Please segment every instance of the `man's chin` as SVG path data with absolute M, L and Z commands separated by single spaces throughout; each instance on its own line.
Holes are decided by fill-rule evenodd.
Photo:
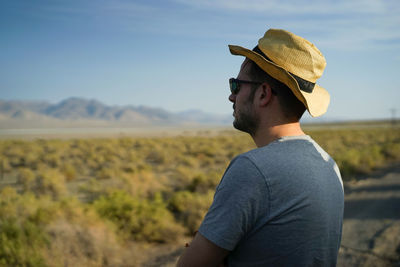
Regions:
M 233 127 L 236 129 L 240 131 L 244 131 L 243 128 L 236 118 L 235 118 L 233 122 Z
M 249 134 L 252 135 L 254 134 L 257 127 L 255 126 L 257 125 L 252 125 L 245 123 L 244 122 L 239 120 L 235 117 L 234 121 L 233 122 L 233 127 L 238 130 Z

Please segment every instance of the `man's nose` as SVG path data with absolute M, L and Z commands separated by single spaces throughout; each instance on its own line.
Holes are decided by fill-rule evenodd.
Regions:
M 233 103 L 234 103 L 236 99 L 236 95 L 231 93 L 228 98 L 230 102 L 231 101 Z

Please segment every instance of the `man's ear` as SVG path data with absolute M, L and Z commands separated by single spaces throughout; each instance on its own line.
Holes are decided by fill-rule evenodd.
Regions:
M 267 83 L 262 83 L 260 87 L 259 94 L 257 95 L 258 97 L 258 101 L 260 106 L 266 106 L 271 100 L 272 93 L 270 85 Z

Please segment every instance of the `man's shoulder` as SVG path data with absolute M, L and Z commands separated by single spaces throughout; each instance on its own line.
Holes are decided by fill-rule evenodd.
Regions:
M 265 146 L 251 150 L 240 155 L 245 157 L 254 162 L 256 160 L 261 157 L 264 160 L 270 158 L 274 158 L 277 154 L 284 155 L 288 153 L 296 152 L 301 153 L 313 150 L 315 150 L 324 155 L 329 156 L 324 149 L 319 146 L 317 142 L 313 140 L 310 136 L 306 135 L 302 135 L 300 136 L 285 136 L 278 138 L 272 142 Z
M 287 171 L 302 170 L 310 168 L 327 169 L 333 168 L 336 164 L 327 152 L 322 148 L 308 135 L 304 135 L 300 136 L 288 136 L 279 138 L 272 142 L 266 146 L 254 149 L 240 155 L 236 158 L 245 159 L 250 162 L 266 176 L 275 176 L 277 171 L 281 173 L 286 170 Z
M 257 168 L 256 165 L 254 158 L 250 152 L 252 151 L 249 151 L 241 154 L 240 154 L 233 158 L 229 165 L 227 169 L 227 172 L 240 172 L 252 169 Z
M 264 175 L 262 171 L 258 165 L 250 155 L 246 152 L 235 157 L 231 162 L 226 170 L 218 187 L 219 189 L 228 185 L 235 185 L 258 184 L 264 184 L 265 182 Z
M 308 146 L 311 147 L 316 147 L 320 148 L 316 142 L 308 135 L 302 136 L 287 136 L 281 137 L 277 139 L 265 146 L 253 149 L 242 154 L 237 157 L 245 158 L 252 162 L 256 165 L 260 160 L 265 163 L 265 161 L 272 160 L 276 160 L 278 155 L 285 155 L 294 151 L 300 151 L 300 150 L 304 151 L 304 148 Z

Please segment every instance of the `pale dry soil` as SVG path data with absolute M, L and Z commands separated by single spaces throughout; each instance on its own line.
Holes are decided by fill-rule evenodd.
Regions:
M 375 173 L 356 182 L 350 182 L 345 184 L 345 209 L 342 240 L 338 262 L 338 266 L 400 266 L 400 164 L 396 164 Z
M 366 266 L 364 267 L 396 266 L 400 266 L 400 163 L 377 171 L 369 176 L 358 177 L 356 181 L 345 183 L 345 208 L 342 241 L 337 266 L 341 267 Z M 141 266 L 174 266 L 179 256 L 183 251 L 183 245 L 178 247 L 160 248 L 153 251 L 154 254 Z

